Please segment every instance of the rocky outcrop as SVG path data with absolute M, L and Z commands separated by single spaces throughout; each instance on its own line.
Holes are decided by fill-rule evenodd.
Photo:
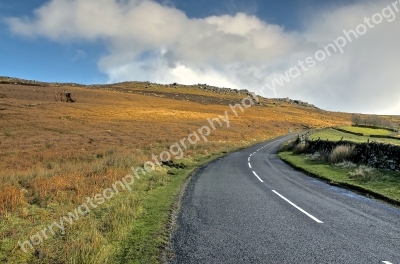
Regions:
M 306 107 L 317 108 L 315 105 L 305 102 L 304 102 L 300 100 L 293 100 L 289 98 L 274 98 L 270 100 L 281 102 L 285 102 L 290 104 L 302 106 Z
M 229 93 L 237 94 L 250 95 L 250 93 L 249 91 L 245 89 L 240 89 L 242 90 L 227 88 L 223 87 L 223 88 L 212 86 L 210 86 L 206 84 L 198 84 L 196 88 L 202 90 L 215 93 L 222 94 L 231 94 Z

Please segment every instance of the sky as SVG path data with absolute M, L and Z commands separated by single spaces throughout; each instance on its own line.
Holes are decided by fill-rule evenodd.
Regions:
M 397 72 L 400 58 L 400 3 L 394 0 L 371 1 L 367 0 L 218 0 L 29 0 L 0 0 L 0 71 L 0 75 L 51 82 L 72 82 L 86 84 L 97 84 L 127 81 L 147 81 L 159 83 L 204 84 L 239 89 L 246 89 L 264 97 L 290 98 L 305 101 L 327 110 L 375 114 L 400 114 L 400 76 Z

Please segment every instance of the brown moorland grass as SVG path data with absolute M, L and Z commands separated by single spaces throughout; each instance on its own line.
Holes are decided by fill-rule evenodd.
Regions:
M 150 159 L 152 154 L 158 154 L 204 125 L 208 125 L 207 119 L 222 116 L 228 110 L 230 129 L 224 124 L 207 137 L 208 141 L 192 145 L 184 153 L 185 163 L 195 164 L 198 159 L 242 147 L 286 133 L 288 129 L 299 131 L 308 128 L 318 128 L 350 124 L 350 114 L 329 112 L 309 107 L 302 107 L 260 98 L 260 103 L 234 116 L 228 105 L 241 102 L 245 95 L 227 94 L 218 94 L 182 87 L 173 88 L 160 86 L 145 88 L 140 83 L 118 84 L 119 91 L 109 91 L 104 89 L 56 86 L 42 87 L 25 85 L 1 84 L 0 115 L 0 219 L 0 237 L 8 240 L 0 249 L 0 262 L 5 260 L 23 263 L 48 263 L 60 261 L 59 256 L 73 256 L 74 261 L 82 260 L 84 254 L 91 255 L 85 260 L 92 263 L 102 263 L 98 258 L 114 254 L 105 237 L 97 235 L 102 229 L 115 232 L 120 228 L 113 218 L 96 219 L 96 223 L 104 226 L 92 231 L 85 230 L 94 218 L 89 217 L 86 223 L 80 223 L 72 228 L 82 235 L 57 240 L 51 245 L 43 245 L 49 259 L 41 260 L 31 256 L 27 257 L 16 252 L 16 242 L 33 232 L 40 223 L 48 222 L 81 203 L 84 198 L 100 192 L 128 173 L 131 166 L 137 166 Z M 171 182 L 167 173 L 169 168 L 161 168 L 135 187 L 136 192 L 128 196 L 136 209 L 128 209 L 126 203 L 119 200 L 115 202 L 127 212 L 126 216 L 119 211 L 114 212 L 121 220 L 129 215 L 134 218 L 144 210 L 140 201 L 154 190 Z M 69 89 L 76 103 L 54 102 L 53 91 L 60 92 Z M 92 255 L 100 249 L 101 244 L 105 255 Z M 85 238 L 90 242 L 91 248 L 84 250 Z

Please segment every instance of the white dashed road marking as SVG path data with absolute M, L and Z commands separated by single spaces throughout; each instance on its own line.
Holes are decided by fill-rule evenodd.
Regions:
M 264 182 L 263 181 L 254 171 L 252 171 L 254 175 L 258 178 L 260 182 Z
M 318 223 L 324 223 L 318 219 L 307 212 L 293 203 L 289 200 L 277 192 L 278 191 L 272 190 L 272 192 L 274 192 L 276 194 L 291 205 L 300 211 L 305 214 L 312 219 Z

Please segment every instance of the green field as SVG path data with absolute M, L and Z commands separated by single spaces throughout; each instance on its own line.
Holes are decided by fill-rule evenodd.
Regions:
M 357 168 L 341 168 L 317 161 L 308 160 L 304 155 L 295 155 L 290 152 L 281 152 L 279 156 L 290 164 L 307 172 L 310 174 L 326 180 L 330 182 L 349 187 L 353 187 L 360 190 L 360 189 L 375 193 L 394 201 L 400 202 L 400 172 L 391 172 L 379 170 L 375 170 L 373 177 L 370 179 L 364 180 L 351 178 L 348 174 Z
M 367 136 L 374 135 L 387 136 L 393 134 L 393 132 L 389 130 L 385 129 L 366 128 L 362 127 L 348 126 L 344 126 L 342 127 L 338 127 L 341 129 L 352 132 L 364 134 L 362 135 Z
M 367 142 L 368 140 L 378 142 L 389 144 L 400 145 L 400 140 L 385 138 L 373 138 L 366 136 L 359 136 L 351 134 L 338 131 L 334 129 L 326 129 L 318 131 L 317 131 L 313 133 L 310 137 L 311 140 L 317 140 L 319 137 L 321 140 L 340 141 L 343 136 L 343 140 L 351 141 L 356 142 Z

